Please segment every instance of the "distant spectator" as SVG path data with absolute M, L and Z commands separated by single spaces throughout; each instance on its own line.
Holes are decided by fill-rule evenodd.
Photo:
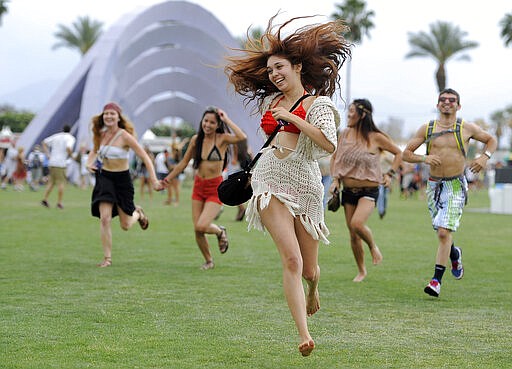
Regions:
M 13 174 L 14 186 L 15 191 L 23 191 L 25 182 L 27 177 L 27 170 L 25 162 L 24 147 L 20 147 L 17 149 L 16 168 Z
M 43 140 L 43 150 L 49 157 L 49 167 L 50 177 L 41 204 L 45 207 L 49 208 L 48 197 L 56 184 L 58 187 L 58 193 L 57 208 L 63 209 L 63 197 L 66 181 L 66 162 L 68 157 L 72 155 L 76 140 L 70 133 L 70 125 L 65 125 L 62 132 L 53 135 Z
M 30 170 L 31 175 L 30 182 L 30 188 L 34 191 L 38 190 L 42 180 L 43 176 L 43 164 L 45 160 L 45 156 L 40 149 L 40 145 L 35 145 L 33 151 L 28 155 L 27 159 Z
M 10 147 L 6 151 L 4 158 L 3 164 L 5 173 L 1 185 L 1 189 L 6 189 L 8 184 L 11 183 L 12 178 L 15 171 L 17 162 L 18 152 L 15 146 L 15 142 L 11 140 Z

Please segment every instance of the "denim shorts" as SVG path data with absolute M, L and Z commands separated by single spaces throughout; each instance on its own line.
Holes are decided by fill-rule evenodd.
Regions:
M 379 191 L 378 187 L 344 187 L 342 191 L 342 205 L 349 204 L 353 205 L 357 205 L 359 199 L 364 198 L 377 202 Z

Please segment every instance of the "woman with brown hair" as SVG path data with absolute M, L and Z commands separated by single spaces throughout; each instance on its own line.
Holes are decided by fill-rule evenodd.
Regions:
M 219 108 L 209 107 L 204 112 L 199 127 L 198 133 L 192 137 L 185 153 L 181 160 L 163 180 L 163 188 L 167 187 L 172 180 L 182 173 L 192 159 L 195 172 L 192 199 L 192 214 L 196 241 L 205 261 L 201 266 L 201 270 L 209 270 L 214 268 L 214 262 L 206 235 L 213 234 L 217 236 L 219 251 L 223 254 L 228 251 L 229 244 L 226 228 L 213 223 L 215 217 L 220 211 L 222 203 L 218 197 L 217 188 L 223 179 L 222 174 L 228 163 L 227 151 L 230 145 L 246 139 L 246 135 L 228 116 L 226 112 Z M 233 133 L 229 132 L 229 128 Z
M 352 281 L 357 282 L 363 281 L 367 274 L 364 259 L 363 241 L 368 245 L 374 266 L 382 262 L 383 257 L 373 237 L 371 230 L 366 223 L 374 209 L 379 195 L 379 185 L 389 186 L 401 163 L 401 150 L 391 139 L 390 137 L 378 129 L 373 120 L 373 107 L 367 99 L 355 99 L 349 106 L 347 126 L 340 134 L 337 150 L 331 161 L 331 173 L 333 182 L 330 188 L 330 194 L 343 187 L 341 192 L 346 224 L 350 234 L 350 243 L 358 269 L 358 273 Z M 383 174 L 381 170 L 381 154 L 385 150 L 394 156 L 390 170 Z
M 283 287 L 290 311 L 298 330 L 300 341 L 298 348 L 303 357 L 310 355 L 315 345 L 308 328 L 307 317 L 317 312 L 320 307 L 318 288 L 320 273 L 318 262 L 319 240 L 328 243 L 329 232 L 324 222 L 323 199 L 323 188 L 317 159 L 334 152 L 336 148 L 336 132 L 340 119 L 339 114 L 331 98 L 339 84 L 338 70 L 350 55 L 349 45 L 341 35 L 348 30 L 341 21 L 303 26 L 283 39 L 281 34 L 284 27 L 296 20 L 309 17 L 293 18 L 277 28 L 272 24 L 277 15 L 270 19 L 267 28 L 259 40 L 250 39 L 241 54 L 229 58 L 225 70 L 236 92 L 246 97 L 247 102 L 256 100 L 257 107 L 262 115 L 260 126 L 266 138 L 273 132 L 279 120 L 286 123 L 275 137 L 269 148 L 264 150 L 252 173 L 253 196 L 248 203 L 246 214 L 249 226 L 269 232 L 279 252 L 283 269 Z M 306 96 L 292 112 L 288 111 L 303 96 Z M 302 276 L 307 284 L 307 294 L 303 291 Z
M 144 162 L 148 170 L 151 182 L 155 190 L 161 190 L 160 184 L 157 179 L 152 161 L 137 141 L 133 124 L 124 117 L 120 107 L 112 102 L 105 105 L 103 112 L 92 119 L 93 142 L 93 148 L 88 157 L 87 168 L 95 174 L 96 180 L 92 195 L 91 211 L 93 216 L 100 218 L 100 234 L 104 255 L 104 259 L 97 267 L 108 267 L 112 265 L 111 253 L 112 249 L 112 233 L 111 228 L 112 218 L 119 216 L 120 225 L 123 230 L 128 230 L 138 221 L 143 230 L 148 229 L 149 221 L 142 208 L 134 205 L 134 189 L 129 170 L 129 149 L 133 150 Z

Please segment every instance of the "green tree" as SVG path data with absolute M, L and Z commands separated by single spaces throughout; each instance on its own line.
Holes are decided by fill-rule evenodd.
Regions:
M 438 65 L 435 76 L 439 92 L 446 87 L 446 64 L 448 60 L 456 56 L 458 60 L 470 60 L 469 55 L 462 53 L 478 46 L 477 42 L 463 40 L 468 32 L 461 31 L 459 27 L 447 22 L 439 21 L 430 25 L 430 34 L 422 31 L 418 33 L 408 33 L 409 43 L 413 49 L 406 55 L 406 58 L 419 57 L 430 57 L 436 61 Z
M 345 0 L 344 4 L 336 4 L 337 11 L 330 16 L 334 19 L 342 19 L 346 25 L 351 29 L 345 36 L 346 39 L 351 42 L 357 44 L 361 44 L 365 35 L 370 39 L 370 30 L 375 27 L 372 18 L 376 14 L 373 10 L 366 11 L 366 2 L 361 0 Z M 351 59 L 349 59 L 347 63 L 346 97 L 347 100 L 350 104 L 351 94 Z
M 35 114 L 29 111 L 24 110 L 20 111 L 16 110 L 13 106 L 9 105 L 2 105 L 0 108 L 0 128 L 5 126 L 9 126 L 12 132 L 19 133 L 23 132 L 33 118 Z
M 90 49 L 100 36 L 102 32 L 103 23 L 98 21 L 92 20 L 87 16 L 82 17 L 78 17 L 76 21 L 72 24 L 72 28 L 61 24 L 58 25 L 58 30 L 54 35 L 59 41 L 53 46 L 53 50 L 60 47 L 66 47 L 72 49 L 78 49 L 82 56 Z
M 512 44 L 512 13 L 507 13 L 501 20 L 499 24 L 501 28 L 501 36 L 504 40 L 504 43 L 506 47 Z
M 501 145 L 501 138 L 503 134 L 506 127 L 512 128 L 512 105 L 508 105 L 504 110 L 500 110 L 495 112 L 491 114 L 491 120 L 495 126 L 495 135 L 497 139 L 497 149 L 500 149 Z
M 262 27 L 257 27 L 249 29 L 249 37 L 253 40 L 260 40 L 261 36 L 262 36 L 264 31 Z M 246 44 L 248 39 L 247 35 L 243 37 L 237 37 L 237 40 L 241 48 L 249 47 L 251 46 Z
M 0 25 L 2 25 L 2 19 L 3 15 L 7 13 L 8 12 L 7 3 L 10 1 L 8 0 L 0 0 Z

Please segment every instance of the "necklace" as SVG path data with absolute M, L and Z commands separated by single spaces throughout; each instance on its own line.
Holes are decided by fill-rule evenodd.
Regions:
M 453 127 L 453 124 L 444 125 L 439 122 L 437 124 L 439 127 L 448 129 Z

